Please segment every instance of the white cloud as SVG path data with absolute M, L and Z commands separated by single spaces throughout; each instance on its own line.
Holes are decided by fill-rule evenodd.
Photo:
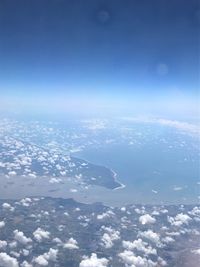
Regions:
M 49 232 L 42 229 L 41 228 L 37 228 L 37 230 L 33 232 L 33 235 L 36 241 L 40 242 L 44 240 L 44 239 L 48 239 L 50 238 L 50 234 Z
M 156 219 L 149 215 L 150 214 L 146 214 L 139 217 L 139 222 L 144 225 L 147 224 L 152 224 L 156 222 Z
M 132 251 L 126 250 L 125 251 L 119 254 L 119 256 L 122 260 L 126 267 L 155 267 L 157 264 L 154 262 L 145 258 L 143 258 L 140 256 L 136 256 Z
M 188 213 L 194 216 L 200 216 L 200 207 L 195 206 L 192 210 L 193 211 L 191 211 Z
M 53 239 L 52 242 L 59 244 L 62 244 L 62 242 L 60 238 L 57 237 Z
M 106 120 L 96 119 L 92 119 L 90 120 L 83 120 L 82 122 L 84 123 L 84 127 L 90 130 L 102 130 L 106 128 L 107 122 Z
M 164 214 L 168 213 L 168 210 L 166 209 L 161 209 L 160 212 Z
M 173 190 L 175 191 L 179 191 L 183 190 L 183 187 L 174 186 Z
M 13 211 L 15 209 L 8 203 L 3 203 L 2 206 L 4 209 L 9 209 L 7 210 Z
M 17 242 L 15 241 L 13 241 L 9 243 L 9 247 L 12 249 L 16 248 L 17 246 Z
M 108 210 L 108 211 L 101 214 L 97 215 L 97 219 L 100 220 L 104 220 L 102 219 L 108 218 L 114 215 L 115 215 L 112 211 Z
M 33 201 L 29 198 L 25 198 L 20 201 L 20 202 L 23 206 L 28 207 L 31 205 L 29 204 Z
M 62 179 L 58 178 L 54 178 L 54 177 L 50 179 L 49 182 L 50 183 L 52 184 L 57 183 L 61 183 L 62 181 Z
M 188 224 L 191 219 L 191 217 L 190 216 L 186 214 L 180 213 L 181 214 L 177 214 L 175 217 L 175 218 L 168 216 L 168 221 L 169 221 L 171 225 L 177 226 L 181 226 L 183 224 Z
M 102 245 L 106 248 L 111 248 L 113 245 L 113 241 L 120 239 L 120 235 L 119 231 L 116 231 L 110 227 L 105 227 L 103 226 L 102 228 L 105 232 L 102 237 L 101 239 L 102 241 Z
M 16 176 L 18 174 L 14 171 L 9 171 L 8 174 L 10 176 Z
M 0 221 L 0 228 L 6 227 L 5 226 L 5 222 L 4 221 Z
M 70 189 L 70 192 L 75 193 L 79 191 L 76 189 Z
M 16 230 L 14 230 L 13 234 L 14 232 L 14 239 L 20 243 L 24 245 L 26 245 L 28 243 L 32 242 L 32 239 L 31 238 L 27 238 L 24 234 L 23 232 Z
M 108 262 L 110 262 L 105 258 L 98 258 L 96 254 L 94 253 L 92 253 L 91 257 L 85 257 L 85 259 L 84 259 L 80 262 L 79 267 L 106 267 L 108 266 Z
M 22 261 L 24 262 L 21 264 L 21 267 L 32 267 L 34 266 L 26 261 Z
M 1 240 L 0 241 L 0 249 L 5 249 L 7 245 L 7 241 Z
M 192 250 L 192 254 L 193 253 L 197 255 L 200 255 L 200 248 L 198 249 Z
M 191 134 L 198 135 L 200 134 L 200 127 L 197 125 L 182 121 L 172 120 L 165 119 L 161 118 L 156 118 L 140 117 L 136 117 L 134 118 L 123 118 L 126 120 L 136 122 L 148 123 L 159 124 L 165 126 L 171 127 L 181 131 L 185 133 Z
M 48 258 L 49 261 L 54 261 L 54 263 L 57 259 L 57 255 L 58 251 L 59 250 L 55 249 L 50 248 L 49 252 L 44 254 L 46 258 Z
M 160 241 L 160 237 L 159 234 L 156 233 L 151 230 L 148 230 L 139 234 L 141 235 L 139 236 L 144 237 L 149 240 L 157 244 L 158 245 Z
M 41 266 L 48 266 L 48 262 L 43 255 L 39 255 L 41 256 L 36 257 L 34 261 L 35 261 L 35 263 Z
M 185 122 L 178 121 L 174 120 L 158 119 L 157 122 L 160 124 L 175 128 L 182 131 L 195 134 L 199 134 L 200 133 L 200 129 L 199 126 L 195 125 Z
M 121 207 L 121 209 L 119 209 L 123 212 L 126 212 L 126 207 Z
M 153 255 L 157 254 L 157 253 L 156 249 L 155 249 L 150 246 L 147 245 L 149 244 L 143 241 L 143 240 L 139 238 L 139 239 L 132 241 L 134 242 L 127 241 L 123 241 L 122 244 L 125 249 L 130 250 L 137 250 L 142 252 L 146 254 L 146 255 L 151 254 L 155 254 Z
M 10 204 L 5 202 L 5 203 L 2 204 L 2 207 L 5 209 L 10 209 L 11 207 L 11 205 Z
M 135 208 L 135 212 L 138 214 L 144 214 L 145 213 L 145 209 L 141 209 Z
M 2 252 L 1 254 L 0 252 L 0 266 L 5 267 L 19 267 L 18 261 L 14 258 L 10 256 L 6 253 Z
M 36 263 L 42 266 L 48 266 L 49 262 L 50 261 L 51 261 L 55 262 L 57 259 L 57 255 L 58 251 L 59 250 L 50 248 L 48 252 L 35 258 L 34 262 L 35 260 L 35 264 Z
M 30 252 L 28 249 L 22 249 L 21 251 L 24 256 L 28 256 Z
M 158 264 L 155 266 L 167 266 L 168 265 L 166 261 L 160 257 L 158 257 Z
M 67 243 L 65 243 L 63 247 L 69 249 L 78 249 L 79 248 L 78 245 L 77 241 L 73 238 L 70 238 Z

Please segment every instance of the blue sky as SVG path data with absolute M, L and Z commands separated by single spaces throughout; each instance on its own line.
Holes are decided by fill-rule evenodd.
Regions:
M 111 0 L 107 1 L 93 0 L 80 1 L 46 0 L 21 0 L 17 1 L 0 1 L 0 85 L 1 107 L 9 109 L 15 109 L 23 106 L 31 109 L 52 110 L 52 106 L 56 110 L 71 112 L 74 109 L 82 112 L 83 109 L 118 110 L 122 107 L 122 112 L 131 112 L 131 105 L 135 107 L 132 112 L 161 112 L 163 105 L 174 113 L 187 114 L 193 116 L 197 113 L 199 82 L 199 32 L 200 9 L 197 0 L 139 0 Z

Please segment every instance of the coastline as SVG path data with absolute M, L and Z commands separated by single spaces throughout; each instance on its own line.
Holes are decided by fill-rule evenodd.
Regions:
M 70 157 L 80 160 L 84 161 L 85 163 L 90 164 L 94 166 L 97 166 L 105 168 L 109 170 L 112 174 L 113 181 L 118 184 L 120 185 L 116 187 L 112 189 L 111 189 L 105 186 L 103 186 L 104 188 L 109 189 L 113 191 L 125 188 L 126 186 L 126 185 L 120 182 L 117 178 L 117 173 L 111 168 L 110 168 L 107 166 L 99 164 L 93 163 L 90 161 L 78 156 L 76 157 L 75 155 L 75 157 L 70 155 Z
M 117 179 L 117 174 L 114 170 L 110 169 L 111 173 L 112 171 L 114 181 L 119 184 L 120 184 L 120 186 L 113 189 L 112 190 L 114 191 L 125 188 L 126 186 L 126 185 L 122 183 L 118 180 Z

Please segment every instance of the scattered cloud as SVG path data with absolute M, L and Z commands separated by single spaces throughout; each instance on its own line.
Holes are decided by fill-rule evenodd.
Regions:
M 41 228 L 37 228 L 36 231 L 33 232 L 33 235 L 36 241 L 41 242 L 45 239 L 49 239 L 50 237 L 50 232 L 46 231 Z
M 96 254 L 94 253 L 92 253 L 91 257 L 84 257 L 84 259 L 80 262 L 79 267 L 107 267 L 109 262 L 106 258 L 98 258 Z
M 161 118 L 145 117 L 125 117 L 127 118 L 122 118 L 125 120 L 142 123 L 157 124 L 165 126 L 174 128 L 185 133 L 196 135 L 199 135 L 200 133 L 200 127 L 199 125 L 186 122 L 182 121 L 165 119 Z
M 70 238 L 63 246 L 64 248 L 71 249 L 78 249 L 79 248 L 78 245 L 77 241 L 73 238 Z
M 14 239 L 20 243 L 24 245 L 26 245 L 28 243 L 32 242 L 32 239 L 31 238 L 27 238 L 24 234 L 23 232 L 16 230 L 14 230 L 13 234 L 14 232 Z
M 139 222 L 144 225 L 147 224 L 152 224 L 156 222 L 156 219 L 152 217 L 152 216 L 148 214 L 145 214 L 139 217 Z
M 5 267 L 19 267 L 18 261 L 14 258 L 10 256 L 6 253 L 2 252 L 1 254 L 0 252 L 0 266 Z
M 58 249 L 57 251 L 57 249 L 50 248 L 49 251 L 35 258 L 34 262 L 41 266 L 47 266 L 49 265 L 49 261 L 56 262 L 57 258 Z

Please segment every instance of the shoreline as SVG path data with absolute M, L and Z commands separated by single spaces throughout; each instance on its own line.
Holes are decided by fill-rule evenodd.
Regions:
M 103 185 L 104 186 L 101 186 L 105 188 L 113 191 L 125 188 L 126 186 L 126 185 L 120 182 L 117 178 L 117 173 L 111 168 L 107 166 L 99 164 L 93 163 L 90 161 L 78 156 L 78 157 L 71 156 L 71 155 L 70 153 L 70 157 L 80 160 L 84 161 L 85 163 L 90 164 L 96 166 L 102 167 L 107 169 L 112 173 L 112 177 L 114 181 L 115 182 L 119 184 L 119 186 L 118 186 L 113 189 L 111 189 Z
M 114 180 L 116 183 L 120 184 L 120 186 L 113 189 L 112 190 L 114 191 L 125 188 L 126 186 L 126 185 L 122 183 L 118 180 L 117 179 L 117 174 L 114 170 L 110 169 L 111 173 L 112 172 Z

